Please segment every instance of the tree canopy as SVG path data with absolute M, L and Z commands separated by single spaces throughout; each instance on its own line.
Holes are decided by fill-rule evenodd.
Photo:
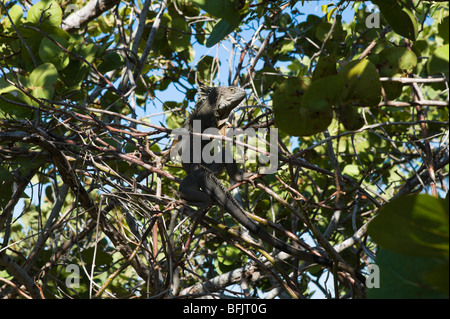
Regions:
M 401 0 L 345 1 L 228 0 L 214 1 L 197 0 L 129 1 L 107 0 L 73 1 L 43 0 L 0 1 L 0 298 L 436 298 L 448 298 L 449 242 L 448 174 L 449 170 L 449 7 L 448 1 Z M 277 141 L 265 136 L 250 137 L 242 142 L 248 152 L 242 169 L 261 173 L 262 163 L 247 160 L 253 155 L 263 160 L 266 150 L 251 148 L 253 138 L 273 145 L 277 151 L 276 171 L 249 182 L 232 183 L 225 173 L 218 177 L 259 225 L 285 242 L 349 265 L 367 275 L 367 282 L 359 283 L 342 273 L 305 263 L 278 251 L 249 235 L 226 211 L 215 205 L 204 211 L 185 204 L 176 191 L 185 174 L 178 162 L 167 160 L 172 130 L 181 126 L 195 105 L 199 85 L 244 87 L 249 95 L 229 120 L 229 127 L 278 130 Z

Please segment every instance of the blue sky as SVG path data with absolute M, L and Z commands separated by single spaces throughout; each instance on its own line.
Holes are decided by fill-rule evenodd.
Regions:
M 225 39 L 218 44 L 210 48 L 197 44 L 193 45 L 195 52 L 195 59 L 194 63 L 197 63 L 205 54 L 214 57 L 218 57 L 221 66 L 220 71 L 214 82 L 214 86 L 228 85 L 229 81 L 229 63 L 230 53 L 229 51 L 232 46 L 231 42 Z M 184 94 L 175 88 L 174 85 L 170 85 L 167 90 L 156 92 L 156 97 L 153 101 L 147 100 L 146 111 L 138 110 L 138 118 L 144 116 L 148 117 L 153 124 L 165 123 L 165 115 L 161 115 L 163 103 L 169 101 L 182 102 L 185 98 Z M 324 14 L 320 6 L 330 3 L 330 1 L 310 1 L 306 2 L 302 5 L 300 1 L 294 8 L 298 9 L 301 14 L 298 23 L 305 21 L 308 15 L 312 14 L 322 17 Z M 252 25 L 250 26 L 241 26 L 242 32 L 238 33 L 245 41 L 249 41 L 259 25 Z M 343 14 L 343 21 L 348 22 L 352 20 L 354 11 L 349 5 Z M 236 55 L 232 65 L 237 65 L 239 57 Z M 152 114 L 160 114 L 156 116 L 152 116 Z M 193 103 L 191 103 L 190 107 L 193 107 Z M 258 70 L 259 63 L 256 68 Z M 245 70 L 240 71 L 245 73 Z

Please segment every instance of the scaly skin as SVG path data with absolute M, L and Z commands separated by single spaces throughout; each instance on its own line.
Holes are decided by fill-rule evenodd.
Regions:
M 221 206 L 241 224 L 253 234 L 275 248 L 307 262 L 319 264 L 331 269 L 334 264 L 332 260 L 303 251 L 288 244 L 271 235 L 249 218 L 238 202 L 228 191 L 216 176 L 222 172 L 223 168 L 226 168 L 231 178 L 238 181 L 245 180 L 250 176 L 246 173 L 241 173 L 234 163 L 204 163 L 202 158 L 201 163 L 193 163 L 192 136 L 186 141 L 190 143 L 191 151 L 190 161 L 183 162 L 183 167 L 187 174 L 180 185 L 179 192 L 182 198 L 186 200 L 188 204 L 205 208 L 215 203 Z M 245 91 L 239 88 L 231 87 L 221 87 L 217 88 L 201 88 L 200 97 L 195 109 L 182 127 L 190 132 L 194 131 L 193 124 L 195 120 L 201 120 L 200 133 L 209 128 L 221 128 L 223 122 L 245 97 Z M 365 278 L 352 268 L 339 262 L 337 268 L 348 273 L 361 281 Z M 210 141 L 202 141 L 202 149 Z

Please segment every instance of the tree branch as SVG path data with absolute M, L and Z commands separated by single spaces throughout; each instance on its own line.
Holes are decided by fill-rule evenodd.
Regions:
M 82 27 L 119 3 L 120 3 L 120 0 L 90 0 L 84 7 L 68 16 L 62 23 L 62 29 L 68 32 L 73 32 Z
M 24 285 L 31 296 L 36 299 L 42 299 L 42 297 L 39 289 L 32 278 L 17 264 L 16 264 L 14 260 L 4 252 L 0 252 L 0 266 L 6 267 L 6 270 Z

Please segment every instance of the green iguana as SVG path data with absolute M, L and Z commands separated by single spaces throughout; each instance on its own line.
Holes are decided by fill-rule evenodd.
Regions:
M 194 158 L 210 140 L 201 140 L 201 150 L 193 150 L 193 137 L 191 133 L 188 138 L 185 138 L 183 144 L 177 147 L 179 155 L 181 155 L 183 168 L 187 174 L 180 184 L 179 193 L 188 204 L 204 208 L 208 207 L 214 203 L 220 205 L 242 225 L 256 236 L 277 249 L 310 263 L 316 263 L 329 268 L 333 268 L 333 263 L 330 259 L 312 254 L 293 247 L 273 236 L 250 219 L 239 203 L 216 177 L 226 168 L 229 175 L 234 181 L 249 180 L 253 173 L 242 173 L 234 160 L 230 163 L 225 163 L 225 155 L 221 156 L 222 162 L 205 163 L 202 158 L 196 163 Z M 194 110 L 181 128 L 190 132 L 202 133 L 207 129 L 213 128 L 221 129 L 231 113 L 240 103 L 246 95 L 245 91 L 241 88 L 233 87 L 202 87 L 199 92 L 199 98 Z M 364 277 L 356 273 L 354 269 L 346 265 L 339 263 L 338 268 L 349 273 L 354 277 L 357 276 L 360 281 Z M 183 159 L 183 150 L 187 150 L 190 154 Z

